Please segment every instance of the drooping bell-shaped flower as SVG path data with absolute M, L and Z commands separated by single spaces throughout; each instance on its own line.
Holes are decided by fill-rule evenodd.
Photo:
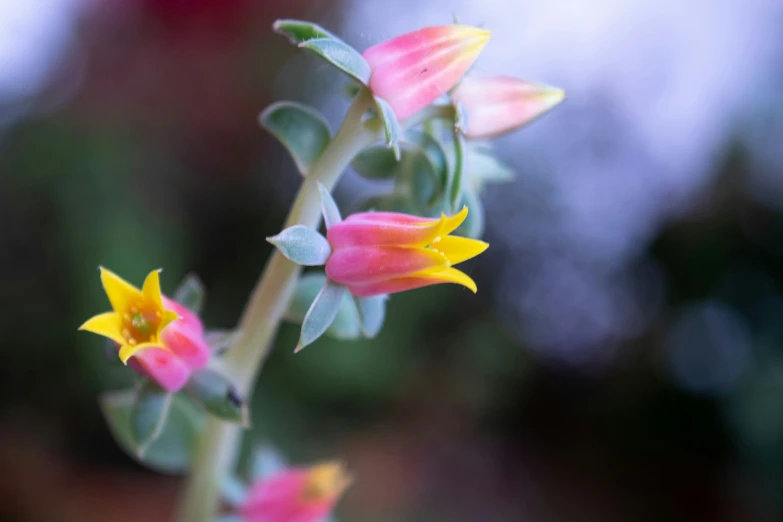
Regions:
M 402 35 L 376 45 L 366 50 L 363 56 L 372 69 L 369 85 L 374 94 L 386 100 L 390 104 L 398 119 L 403 119 L 424 108 L 451 89 L 471 66 L 490 37 L 490 31 L 474 27 L 461 25 L 445 25 L 425 28 Z
M 341 464 L 334 462 L 327 462 L 307 468 L 289 468 L 268 477 L 262 478 L 250 487 L 243 502 L 238 508 L 239 515 L 244 522 L 322 522 L 327 519 L 343 492 L 351 481 Z
M 468 211 L 466 206 L 457 215 L 432 219 L 394 212 L 367 212 L 355 214 L 328 228 L 327 236 L 332 252 L 325 265 L 326 274 L 331 280 L 345 285 L 354 296 L 363 297 L 399 292 L 441 283 L 454 283 L 462 285 L 476 293 L 476 284 L 468 275 L 452 266 L 477 256 L 487 248 L 488 244 L 482 241 L 450 235 L 466 218 Z
M 561 89 L 505 76 L 480 77 L 468 76 L 463 79 L 452 94 L 452 99 L 463 107 L 467 116 L 467 124 L 463 131 L 468 138 L 474 139 L 491 138 L 514 130 L 532 121 L 564 100 L 566 92 Z
M 162 295 L 158 270 L 152 271 L 145 280 L 141 290 L 131 285 L 109 270 L 101 268 L 101 280 L 113 310 L 93 317 L 83 324 L 80 329 L 104 336 L 117 343 L 121 360 L 143 375 L 151 377 L 163 388 L 171 392 L 178 391 L 186 384 L 191 374 L 205 366 L 212 354 L 204 338 L 203 326 L 198 316 L 183 306 Z

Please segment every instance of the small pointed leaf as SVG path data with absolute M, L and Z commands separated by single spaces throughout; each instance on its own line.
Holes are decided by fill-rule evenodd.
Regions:
M 212 370 L 205 368 L 194 373 L 185 387 L 186 391 L 196 403 L 200 405 L 207 411 L 218 418 L 245 426 L 249 425 L 249 413 L 246 403 L 239 394 L 232 382 L 220 374 Z
M 326 282 L 326 276 L 322 273 L 311 273 L 303 276 L 300 280 L 285 316 L 286 320 L 301 324 L 316 297 Z M 324 334 L 340 340 L 350 340 L 359 338 L 361 334 L 360 321 L 356 307 L 349 295 L 345 293 L 336 316 Z
M 339 40 L 339 38 L 317 24 L 305 21 L 289 19 L 281 19 L 274 22 L 273 29 L 276 33 L 280 34 L 288 38 L 291 43 L 297 45 L 305 41 L 321 38 L 329 38 Z
M 321 206 L 325 224 L 327 229 L 336 224 L 340 223 L 342 219 L 339 209 L 330 192 L 324 185 L 319 182 L 318 187 L 321 198 Z
M 277 138 L 290 153 L 301 174 L 306 175 L 312 165 L 318 158 L 331 140 L 331 133 L 328 124 L 321 114 L 316 110 L 301 104 L 287 101 L 272 104 L 259 115 L 259 124 Z
M 384 321 L 387 295 L 380 295 L 376 296 L 363 298 L 354 298 L 361 320 L 362 331 L 366 338 L 374 338 L 380 330 Z
M 377 96 L 374 96 L 375 101 L 378 108 L 378 114 L 384 128 L 385 140 L 386 146 L 394 151 L 396 159 L 400 160 L 400 150 L 399 143 L 401 136 L 401 130 L 399 122 L 394 111 L 387 101 Z
M 176 395 L 172 399 L 167 421 L 161 434 L 148 447 L 142 459 L 138 454 L 131 430 L 131 414 L 137 394 L 136 389 L 105 393 L 100 400 L 101 409 L 112 433 L 119 446 L 128 454 L 150 468 L 162 473 L 180 473 L 186 471 L 189 465 L 197 437 L 203 424 L 203 417 L 189 400 Z
M 187 274 L 172 295 L 172 299 L 178 303 L 184 306 L 197 315 L 201 313 L 205 299 L 206 290 L 203 284 L 199 277 L 194 273 Z
M 337 39 L 327 37 L 304 41 L 297 45 L 301 48 L 308 49 L 336 67 L 354 78 L 363 84 L 367 84 L 370 78 L 372 72 L 370 66 L 365 60 L 360 53 L 344 42 Z
M 142 459 L 149 445 L 156 440 L 162 432 L 167 420 L 172 399 L 172 394 L 158 386 L 154 381 L 147 379 L 142 384 L 137 393 L 131 412 L 131 432 L 138 456 Z
M 299 342 L 294 352 L 299 351 L 319 338 L 328 328 L 334 320 L 338 312 L 345 293 L 345 287 L 327 279 L 321 290 L 314 300 L 303 321 Z
M 284 256 L 295 263 L 304 266 L 318 266 L 323 265 L 331 254 L 331 248 L 327 239 L 311 228 L 301 225 L 295 225 L 284 230 L 280 234 L 266 239 L 272 244 L 277 247 Z

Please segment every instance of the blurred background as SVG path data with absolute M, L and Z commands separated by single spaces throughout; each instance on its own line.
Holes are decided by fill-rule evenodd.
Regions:
M 282 147 L 257 127 L 256 116 L 270 101 L 287 98 L 314 104 L 336 125 L 348 103 L 339 94 L 345 78 L 270 31 L 277 17 L 317 21 L 359 49 L 422 26 L 459 22 L 491 28 L 494 34 L 475 69 L 544 82 L 567 89 L 567 102 L 531 126 L 498 141 L 497 151 L 518 173 L 514 183 L 490 186 L 486 194 L 488 252 L 465 266 L 481 289 L 475 297 L 461 287 L 442 286 L 394 296 L 381 337 L 371 342 L 322 341 L 294 357 L 297 327 L 284 326 L 253 401 L 253 440 L 272 442 L 294 463 L 341 457 L 358 478 L 337 509 L 342 522 L 776 521 L 783 518 L 783 4 L 776 0 L 592 0 L 415 0 L 269 0 L 0 0 L 0 453 L 0 520 L 12 522 L 166 521 L 181 481 L 146 471 L 118 449 L 101 418 L 96 396 L 127 383 L 128 373 L 105 359 L 101 339 L 75 330 L 88 317 L 107 308 L 96 267 L 105 265 L 138 285 L 151 268 L 164 267 L 164 291 L 170 292 L 187 272 L 197 271 L 209 290 L 204 319 L 210 327 L 232 328 L 271 250 L 262 238 L 278 232 L 300 179 Z M 346 209 L 380 188 L 348 172 L 337 189 L 336 198 Z

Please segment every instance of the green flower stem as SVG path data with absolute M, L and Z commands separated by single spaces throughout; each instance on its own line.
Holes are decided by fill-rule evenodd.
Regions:
M 273 338 L 294 291 L 301 269 L 275 249 L 252 294 L 240 322 L 238 340 L 225 356 L 225 369 L 243 395 L 249 398 L 255 380 L 271 347 Z M 290 211 L 284 228 L 298 224 L 317 229 L 321 220 L 318 181 L 331 190 L 356 154 L 381 138 L 381 130 L 377 122 L 362 123 L 362 118 L 373 100 L 368 90 L 363 89 L 354 100 L 338 133 L 307 174 Z M 178 518 L 179 522 L 211 522 L 218 506 L 220 480 L 231 472 L 238 451 L 241 426 L 223 422 L 210 416 L 197 446 Z
M 257 376 L 268 354 L 278 327 L 295 289 L 301 269 L 275 249 L 249 300 L 239 326 L 240 335 L 234 347 L 228 351 L 224 361 L 226 370 L 245 397 L 250 396 Z M 318 182 L 331 191 L 346 167 L 361 150 L 381 140 L 383 136 L 380 122 L 375 118 L 363 123 L 363 116 L 373 103 L 371 93 L 363 88 L 354 100 L 338 133 L 307 174 L 290 211 L 284 228 L 298 224 L 317 229 L 321 219 L 321 208 Z M 178 517 L 179 522 L 208 522 L 212 520 L 219 502 L 220 480 L 231 472 L 238 452 L 241 426 L 223 422 L 210 416 L 203 433 L 198 442 Z M 409 128 L 427 119 L 452 117 L 451 108 L 431 107 L 406 120 L 403 126 Z

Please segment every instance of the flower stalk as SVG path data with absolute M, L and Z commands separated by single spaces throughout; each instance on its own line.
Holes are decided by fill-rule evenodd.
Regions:
M 252 293 L 240 322 L 238 340 L 225 356 L 225 368 L 237 386 L 240 394 L 249 395 L 271 347 L 272 341 L 295 289 L 301 268 L 275 249 Z M 383 137 L 381 127 L 375 119 L 364 122 L 363 116 L 373 103 L 371 93 L 363 88 L 353 101 L 336 136 L 308 172 L 301 186 L 287 218 L 285 228 L 297 225 L 318 229 L 321 217 L 319 182 L 331 191 L 344 170 L 360 151 Z M 180 522 L 211 522 L 219 500 L 219 484 L 221 479 L 232 471 L 242 427 L 209 418 L 197 446 L 178 518 Z

